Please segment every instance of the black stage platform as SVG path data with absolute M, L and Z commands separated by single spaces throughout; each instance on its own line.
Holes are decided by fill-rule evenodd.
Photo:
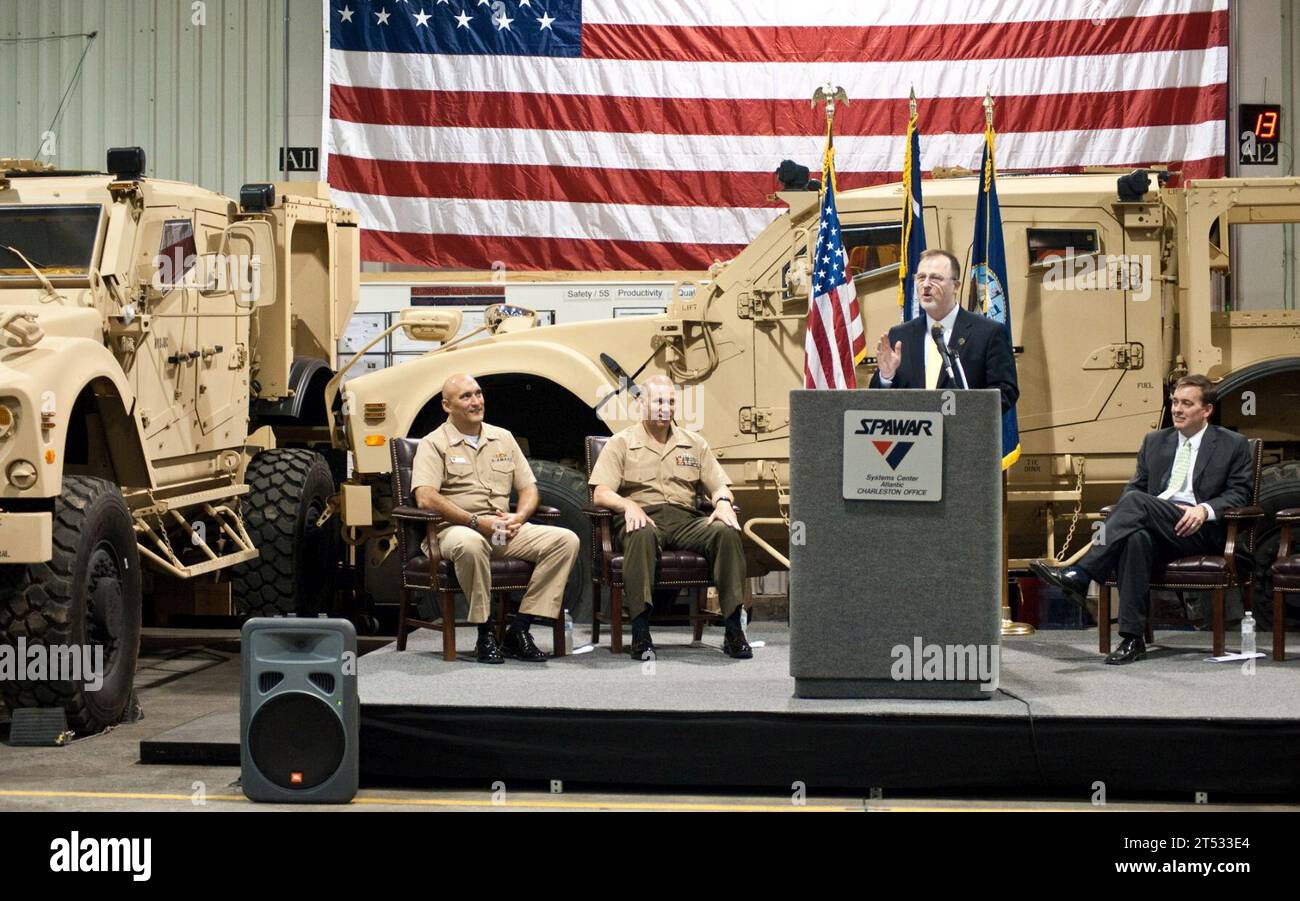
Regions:
M 453 664 L 441 660 L 439 636 L 426 631 L 413 634 L 405 654 L 388 646 L 359 658 L 361 769 L 366 784 L 563 781 L 570 784 L 789 791 L 795 781 L 815 790 L 1035 794 L 1089 798 L 1100 780 L 1114 799 L 1208 792 L 1213 799 L 1300 797 L 1300 661 L 1259 660 L 1252 676 L 1240 664 L 1209 663 L 1209 634 L 1160 631 L 1147 660 L 1125 667 L 1103 666 L 1093 631 L 1048 631 L 1003 642 L 1001 685 L 987 701 L 795 700 L 788 670 L 788 631 L 784 625 L 760 623 L 750 627 L 750 640 L 767 642 L 750 661 L 733 661 L 721 654 L 721 630 L 709 629 L 701 645 L 691 645 L 688 629 L 656 629 L 660 654 L 653 666 L 609 654 L 607 646 L 541 664 L 478 665 L 469 653 Z M 238 714 L 210 716 L 140 743 L 143 763 L 238 763 Z M 473 648 L 472 630 L 460 631 L 462 655 Z M 548 649 L 549 630 L 537 629 L 538 645 Z M 1266 632 L 1259 647 L 1272 645 Z

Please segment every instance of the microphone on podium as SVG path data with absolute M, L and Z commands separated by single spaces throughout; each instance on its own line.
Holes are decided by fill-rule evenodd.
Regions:
M 941 325 L 937 323 L 932 326 L 930 333 L 942 360 L 949 378 L 954 385 L 958 383 L 953 367 L 951 357 L 943 337 L 943 329 Z

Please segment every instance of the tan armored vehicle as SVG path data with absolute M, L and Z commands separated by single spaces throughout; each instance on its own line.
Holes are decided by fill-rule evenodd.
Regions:
M 1219 381 L 1221 423 L 1267 442 L 1262 502 L 1269 511 L 1300 502 L 1300 311 L 1226 311 L 1230 225 L 1300 220 L 1300 179 L 1214 180 L 1169 189 L 1156 172 L 1121 178 L 1114 173 L 999 178 L 1021 396 L 1018 406 L 1023 455 L 1010 474 L 1010 554 L 1016 567 L 1035 557 L 1071 556 L 1085 548 L 1092 533 L 1086 516 L 1114 498 L 1131 473 L 1143 434 L 1167 421 L 1167 383 L 1184 372 L 1204 372 Z M 350 380 L 340 436 L 356 459 L 344 524 L 357 541 L 367 541 L 371 566 L 382 561 L 392 542 L 386 533 L 388 437 L 421 435 L 442 420 L 436 392 L 448 373 L 475 373 L 485 390 L 490 420 L 513 431 L 529 450 L 541 478 L 544 501 L 565 510 L 565 524 L 588 536 L 578 508 L 587 498 L 580 467 L 584 435 L 620 429 L 637 417 L 618 390 L 625 375 L 666 374 L 684 387 L 679 409 L 708 438 L 732 478 L 744 515 L 753 572 L 784 566 L 789 542 L 784 503 L 788 481 L 788 391 L 802 385 L 809 252 L 817 233 L 817 193 L 783 192 L 787 209 L 739 256 L 681 283 L 665 316 L 532 328 L 530 316 L 499 309 L 482 332 L 442 346 L 413 362 Z M 870 347 L 898 318 L 899 184 L 843 192 L 837 200 Z M 925 182 L 927 244 L 969 258 L 977 184 L 970 177 Z M 1271 560 L 1278 535 L 1271 522 L 1255 552 L 1260 561 Z M 865 387 L 875 362 L 869 358 L 856 374 Z M 375 519 L 364 497 L 374 492 Z
M 338 526 L 329 517 L 336 483 L 327 458 L 309 448 L 315 436 L 329 443 L 322 400 L 338 337 L 358 300 L 358 242 L 354 212 L 335 207 L 315 184 L 245 185 L 239 202 L 191 185 L 145 178 L 141 149 L 109 150 L 107 173 L 49 171 L 38 166 L 0 163 L 0 579 L 0 644 L 95 650 L 102 658 L 102 673 L 46 673 L 0 683 L 10 708 L 62 703 L 77 733 L 119 722 L 129 705 L 140 636 L 142 594 L 154 581 L 228 578 L 240 608 L 258 614 L 316 609 L 333 589 Z

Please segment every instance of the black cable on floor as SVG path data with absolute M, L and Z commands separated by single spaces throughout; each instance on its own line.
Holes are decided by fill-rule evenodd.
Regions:
M 1028 716 L 1032 750 L 1036 767 L 1039 774 L 1041 787 L 1046 791 L 1048 786 L 1044 771 L 1042 766 L 1039 747 L 1036 734 L 1033 710 L 1029 702 L 1005 688 L 999 687 L 998 692 L 1024 704 Z

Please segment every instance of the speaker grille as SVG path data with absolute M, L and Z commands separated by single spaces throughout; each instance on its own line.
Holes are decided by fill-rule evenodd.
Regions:
M 264 694 L 270 691 L 284 679 L 284 674 L 279 672 L 268 671 L 260 674 L 258 683 L 259 691 Z
M 335 690 L 335 686 L 336 682 L 333 674 L 325 672 L 314 672 L 309 675 L 309 680 L 324 693 L 329 694 L 333 694 Z
M 319 786 L 333 776 L 344 759 L 346 739 L 343 725 L 339 717 L 324 700 L 303 692 L 285 692 L 266 701 L 254 714 L 249 725 L 248 746 L 251 761 L 266 779 L 283 789 L 299 791 Z

